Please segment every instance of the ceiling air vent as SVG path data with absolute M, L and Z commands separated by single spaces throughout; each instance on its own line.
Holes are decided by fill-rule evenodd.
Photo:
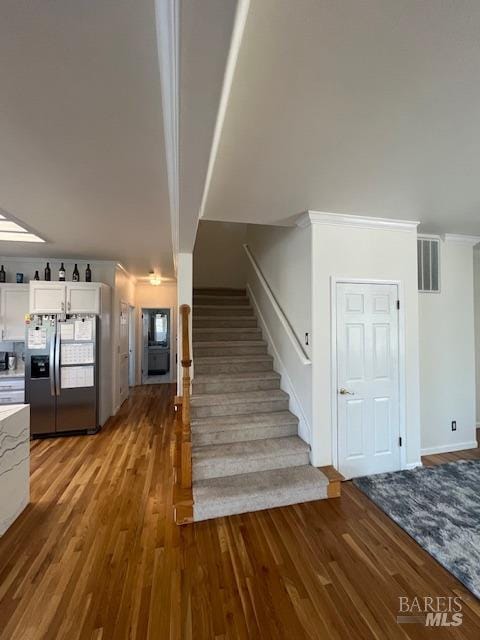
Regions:
M 439 255 L 440 243 L 438 238 L 418 237 L 417 243 L 418 261 L 418 290 L 421 292 L 440 292 L 439 265 Z

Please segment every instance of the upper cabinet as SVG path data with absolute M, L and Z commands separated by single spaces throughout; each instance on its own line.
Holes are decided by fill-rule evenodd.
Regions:
M 1 339 L 5 341 L 24 341 L 25 337 L 25 316 L 29 311 L 29 288 L 28 284 L 2 284 L 0 287 L 0 315 Z
M 67 299 L 67 313 L 79 313 L 100 314 L 100 294 L 101 286 L 96 283 L 67 283 L 66 293 Z
M 98 283 L 62 282 L 54 282 L 30 281 L 30 293 L 29 312 L 32 314 L 54 314 L 59 313 L 76 314 L 101 314 L 101 291 L 102 285 Z
M 29 312 L 33 314 L 47 314 L 66 313 L 66 282 L 54 282 L 30 281 Z

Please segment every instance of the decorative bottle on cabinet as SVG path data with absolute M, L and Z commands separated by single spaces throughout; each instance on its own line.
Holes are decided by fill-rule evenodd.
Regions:
M 63 261 L 59 270 L 59 281 L 65 281 L 66 275 L 65 267 Z
M 3 265 L 1 265 L 0 274 L 0 283 L 5 283 L 6 281 L 6 273 Z
M 39 275 L 39 271 L 37 270 L 36 270 L 34 275 L 34 279 L 35 281 L 39 281 L 40 279 Z
M 47 262 L 44 272 L 44 277 L 45 281 L 50 281 L 51 279 L 51 271 L 49 263 Z
M 77 264 L 75 264 L 73 273 L 72 277 L 72 281 L 74 282 L 78 282 L 80 281 L 80 277 L 78 269 Z
M 91 282 L 92 275 L 90 267 L 90 264 L 87 264 L 87 266 L 85 274 L 85 281 L 87 282 Z

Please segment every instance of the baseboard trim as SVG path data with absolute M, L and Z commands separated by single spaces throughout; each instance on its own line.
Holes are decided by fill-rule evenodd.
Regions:
M 479 447 L 477 441 L 467 441 L 469 442 L 455 443 L 449 444 L 433 447 L 421 449 L 421 456 L 446 453 L 472 449 Z
M 257 318 L 274 360 L 274 365 L 276 369 L 281 376 L 281 386 L 282 390 L 289 394 L 290 411 L 299 418 L 298 431 L 298 436 L 308 444 L 311 444 L 311 430 L 300 402 L 296 393 L 290 377 L 279 354 L 269 330 L 264 317 L 250 285 L 247 283 L 247 292 L 250 300 L 255 310 Z
M 423 463 L 421 461 L 417 461 L 412 463 L 407 463 L 404 468 L 404 470 L 411 470 L 416 468 L 423 467 Z

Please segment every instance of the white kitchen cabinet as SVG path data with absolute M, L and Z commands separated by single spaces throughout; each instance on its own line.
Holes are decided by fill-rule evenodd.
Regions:
M 30 297 L 29 312 L 32 314 L 48 314 L 65 313 L 72 314 L 76 313 L 81 314 L 101 314 L 101 283 L 59 282 L 52 282 L 32 281 L 30 284 Z
M 30 281 L 29 312 L 32 314 L 49 314 L 64 313 L 66 310 L 66 282 L 54 282 Z
M 8 284 L 0 286 L 0 315 L 1 339 L 5 341 L 24 341 L 25 337 L 25 316 L 29 311 L 29 287 L 25 284 Z
M 67 313 L 84 313 L 100 315 L 101 311 L 100 305 L 101 287 L 100 283 L 67 283 L 67 288 L 66 292 L 67 300 Z

